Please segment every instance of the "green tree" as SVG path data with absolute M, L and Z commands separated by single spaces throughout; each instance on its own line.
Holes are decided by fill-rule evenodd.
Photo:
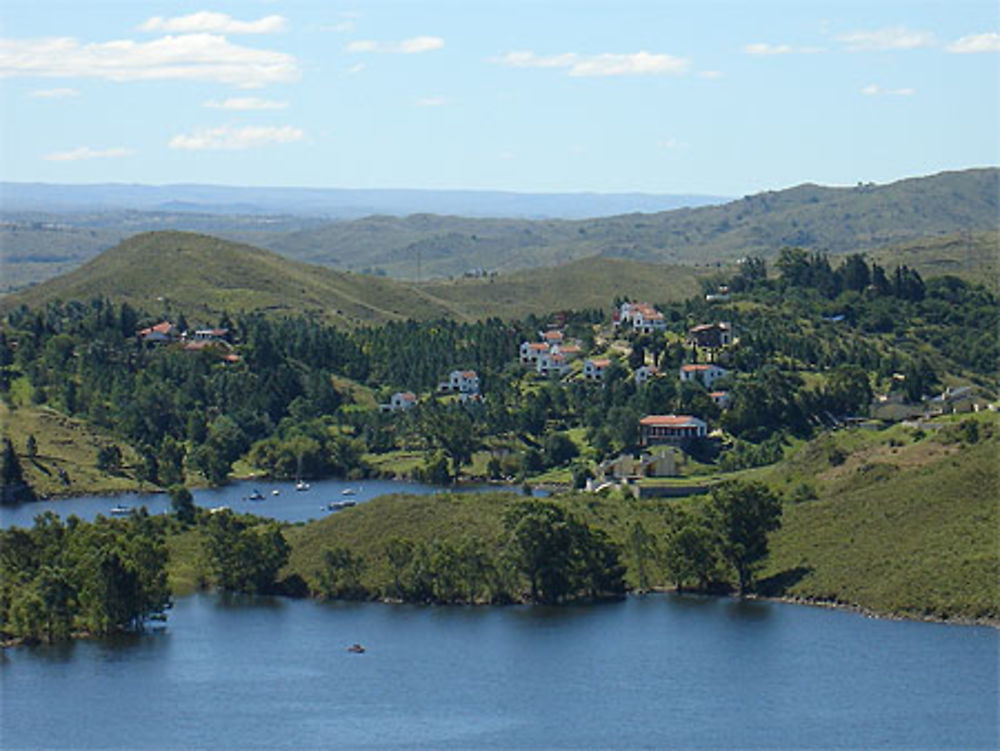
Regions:
M 717 567 L 718 559 L 715 534 L 701 519 L 685 514 L 677 519 L 672 525 L 667 538 L 664 552 L 667 575 L 671 578 L 677 590 L 682 592 L 687 582 L 696 581 L 698 588 L 703 590 L 707 588 Z
M 195 519 L 196 509 L 192 495 L 189 489 L 182 485 L 171 485 L 168 490 L 172 510 L 180 521 L 186 524 L 192 523 Z
M 361 584 L 361 579 L 365 566 L 365 560 L 362 556 L 345 547 L 337 547 L 323 552 L 323 565 L 317 575 L 320 591 L 323 597 L 330 599 L 357 599 L 365 596 L 367 592 Z
M 739 593 L 744 594 L 752 588 L 754 573 L 768 554 L 768 534 L 780 528 L 782 511 L 780 499 L 767 486 L 760 482 L 726 481 L 713 488 L 707 510 L 711 526 L 718 537 L 719 551 L 723 559 L 729 563 L 737 573 Z
M 0 502 L 7 503 L 17 503 L 35 500 L 36 496 L 32 488 L 25 480 L 19 459 L 9 438 L 4 437 L 0 457 Z

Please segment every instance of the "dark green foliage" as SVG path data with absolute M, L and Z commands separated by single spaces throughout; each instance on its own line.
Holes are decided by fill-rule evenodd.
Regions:
M 4 437 L 0 457 L 0 502 L 7 503 L 17 503 L 35 500 L 35 494 L 32 488 L 25 481 L 20 461 L 10 439 Z
M 580 522 L 555 504 L 538 501 L 525 501 L 514 506 L 504 515 L 503 524 L 508 537 L 508 547 L 514 568 L 527 582 L 529 589 L 528 597 L 532 602 L 555 603 L 582 596 L 593 597 L 622 594 L 624 590 L 624 568 L 619 561 L 617 549 L 602 530 L 593 529 Z
M 664 556 L 667 574 L 672 580 L 678 591 L 683 590 L 687 583 L 694 581 L 699 589 L 706 590 L 711 582 L 717 575 L 719 557 L 716 533 L 701 515 L 679 514 L 673 521 L 670 531 L 665 542 Z
M 706 512 L 711 527 L 718 536 L 720 556 L 737 572 L 739 593 L 747 593 L 752 586 L 754 573 L 761 565 L 768 552 L 768 534 L 780 528 L 782 511 L 780 499 L 764 484 L 756 482 L 727 481 L 713 488 Z
M 4 634 L 31 640 L 55 641 L 68 638 L 77 629 L 100 635 L 121 631 L 141 630 L 146 618 L 163 610 L 169 603 L 165 568 L 167 557 L 162 523 L 140 512 L 126 519 L 107 520 L 100 516 L 94 523 L 81 522 L 74 517 L 66 524 L 52 513 L 37 516 L 34 527 L 28 530 L 14 528 L 0 532 L 0 629 Z
M 325 551 L 323 558 L 323 567 L 317 574 L 321 596 L 330 599 L 357 599 L 366 595 L 366 591 L 361 584 L 361 577 L 365 567 L 365 561 L 363 557 L 354 553 L 344 546 Z
M 173 485 L 168 489 L 168 493 L 171 503 L 171 508 L 176 515 L 178 520 L 186 524 L 192 523 L 195 519 L 196 509 L 191 492 L 185 487 L 181 485 Z
M 211 515 L 207 524 L 207 549 L 215 582 L 221 590 L 242 593 L 267 593 L 275 590 L 277 573 L 287 561 L 290 550 L 282 534 L 280 524 L 237 516 L 227 509 Z

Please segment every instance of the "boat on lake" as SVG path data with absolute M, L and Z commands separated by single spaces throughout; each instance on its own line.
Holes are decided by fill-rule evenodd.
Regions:
M 117 504 L 110 509 L 110 514 L 114 516 L 126 516 L 131 513 L 131 507 L 123 504 Z
M 247 500 L 254 501 L 259 501 L 264 500 L 265 496 L 257 489 L 255 489 L 247 496 Z
M 280 493 L 281 492 L 277 489 L 273 489 L 272 492 L 272 496 L 278 496 Z
M 357 491 L 353 488 L 345 488 L 345 489 L 341 491 L 341 494 L 346 496 L 355 495 Z
M 296 491 L 307 491 L 310 489 L 310 485 L 306 482 L 300 479 L 295 486 Z
M 334 511 L 340 510 L 346 508 L 352 507 L 357 505 L 357 501 L 353 500 L 343 500 L 339 501 L 333 501 L 328 504 L 327 507 L 329 510 Z

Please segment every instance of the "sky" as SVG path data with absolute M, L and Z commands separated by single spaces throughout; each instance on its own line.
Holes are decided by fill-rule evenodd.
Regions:
M 948 170 L 998 164 L 1000 157 L 1000 7 L 995 0 L 900 1 L 780 0 L 674 0 L 337 2 L 329 0 L 151 1 L 143 0 L 4 0 L 0 13 L 0 180 L 63 183 L 206 183 L 227 185 L 679 193 L 737 196 L 810 182 L 831 185 L 884 182 Z

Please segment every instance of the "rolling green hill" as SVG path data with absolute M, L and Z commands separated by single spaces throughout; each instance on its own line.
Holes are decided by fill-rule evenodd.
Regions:
M 409 278 L 455 275 L 476 268 L 511 270 L 525 267 L 558 265 L 580 257 L 603 256 L 666 263 L 702 264 L 735 259 L 748 255 L 773 256 L 780 247 L 790 245 L 837 254 L 879 248 L 946 234 L 996 231 L 998 224 L 998 169 L 992 168 L 943 173 L 878 186 L 870 184 L 845 189 L 809 185 L 760 193 L 721 205 L 647 214 L 633 214 L 579 221 L 479 219 L 422 214 L 401 218 L 377 216 L 257 239 L 266 247 L 301 260 L 353 269 L 379 269 L 393 276 Z
M 176 310 L 193 319 L 215 319 L 221 311 L 260 310 L 275 312 L 317 312 L 336 324 L 351 325 L 410 317 L 425 318 L 455 315 L 462 317 L 462 312 L 409 286 L 384 278 L 357 275 L 291 261 L 275 253 L 204 235 L 168 231 L 137 234 L 72 272 L 2 299 L 0 309 L 9 309 L 17 304 L 40 305 L 51 299 L 82 300 L 103 296 L 154 313 Z
M 100 296 L 127 303 L 153 314 L 175 310 L 194 320 L 215 320 L 221 311 L 262 310 L 277 313 L 317 313 L 334 324 L 348 326 L 410 317 L 420 319 L 446 317 L 467 321 L 491 316 L 516 317 L 570 308 L 607 307 L 617 294 L 641 295 L 658 301 L 685 299 L 699 290 L 699 273 L 689 267 L 672 267 L 601 258 L 580 260 L 566 266 L 477 279 L 412 284 L 378 276 L 356 274 L 295 262 L 271 252 L 204 235 L 168 231 L 136 235 L 66 275 L 0 299 L 0 312 L 24 303 L 35 308 L 51 300 L 85 300 Z

